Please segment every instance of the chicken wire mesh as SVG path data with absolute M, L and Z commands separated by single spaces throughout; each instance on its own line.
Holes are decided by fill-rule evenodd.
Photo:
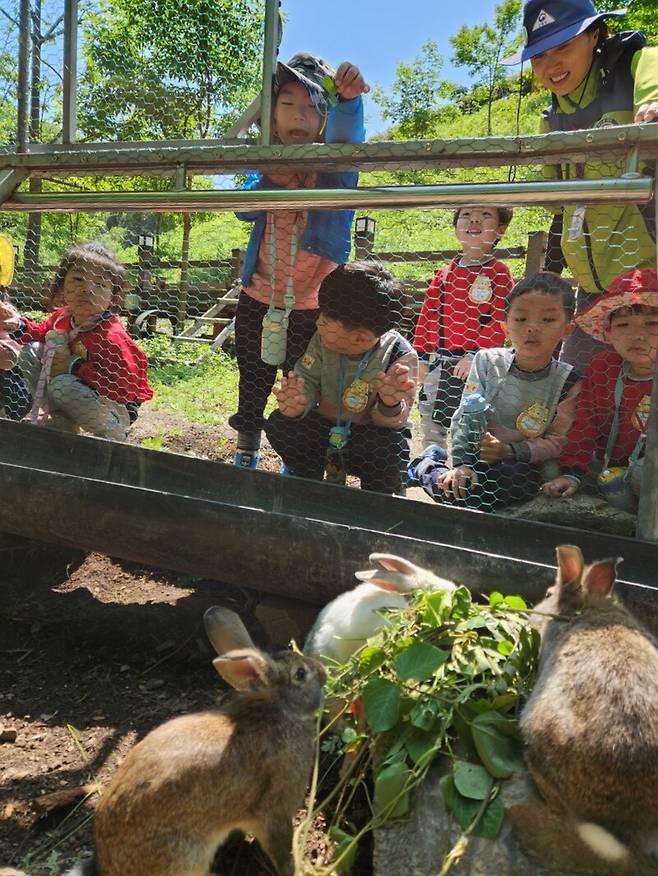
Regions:
M 532 501 L 544 483 L 556 500 L 579 488 L 633 513 L 637 506 L 658 338 L 654 204 L 600 202 L 595 189 L 650 174 L 652 159 L 640 161 L 612 140 L 613 159 L 578 155 L 558 162 L 520 141 L 508 166 L 487 167 L 482 141 L 461 141 L 457 156 L 439 161 L 441 144 L 373 143 L 370 163 L 348 147 L 344 164 L 303 161 L 303 146 L 291 165 L 281 150 L 258 154 L 261 176 L 250 174 L 245 146 L 237 177 L 211 158 L 188 162 L 181 142 L 178 155 L 123 163 L 123 153 L 97 150 L 98 176 L 78 164 L 70 173 L 46 158 L 15 195 L 0 224 L 18 255 L 15 276 L 7 286 L 0 390 L 4 417 L 101 437 L 188 450 L 236 464 L 416 497 L 483 510 L 498 510 Z M 150 7 L 130 11 L 142 37 L 134 42 L 93 12 L 83 18 L 81 45 L 85 61 L 78 98 L 78 137 L 93 142 L 212 138 L 226 133 L 257 91 L 260 6 L 228 4 L 241 18 L 239 37 L 215 4 L 196 4 L 185 25 Z M 348 190 L 358 186 L 409 187 L 412 204 L 430 187 L 448 186 L 436 200 L 446 209 L 358 209 L 354 223 Z M 308 114 L 295 122 L 301 142 L 359 143 L 363 125 L 353 112 L 358 99 L 328 104 L 321 136 L 306 130 Z M 187 195 L 207 196 L 236 187 L 274 191 L 269 206 L 249 205 L 238 215 L 174 209 Z M 44 51 L 59 51 L 63 37 L 57 13 L 44 4 Z M 231 43 L 229 84 L 209 74 L 208 58 Z M 520 201 L 518 187 L 534 180 L 557 180 L 566 204 L 546 184 Z M 89 197 L 90 210 L 65 212 L 47 199 Z M 134 192 L 152 193 L 156 209 L 135 211 Z M 59 136 L 41 120 L 29 133 L 35 141 Z M 299 189 L 307 195 L 285 209 L 275 199 Z M 20 212 L 20 196 L 43 200 L 39 210 Z M 205 437 L 202 449 L 179 438 L 201 428 Z M 314 199 L 339 188 L 333 211 Z M 563 274 L 567 283 L 537 275 L 544 267 Z M 450 193 L 460 186 L 475 187 L 453 204 Z M 110 193 L 118 195 L 112 209 L 100 209 Z M 185 46 L 185 70 L 172 71 Z M 63 100 L 57 85 L 45 99 Z M 574 311 L 585 331 L 570 325 Z M 590 182 L 580 198 L 570 192 Z M 157 36 L 158 53 L 147 49 Z

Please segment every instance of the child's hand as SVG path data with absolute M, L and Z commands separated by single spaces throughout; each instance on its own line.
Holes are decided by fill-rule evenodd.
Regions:
M 635 115 L 634 120 L 636 122 L 650 122 L 658 119 L 658 101 L 654 101 L 654 102 L 643 104 L 639 107 Z
M 71 364 L 72 357 L 69 349 L 67 345 L 62 345 L 55 349 L 52 361 L 50 373 L 50 377 L 51 379 L 60 375 L 69 373 Z
M 343 100 L 350 100 L 370 91 L 370 87 L 365 81 L 358 67 L 346 61 L 341 63 L 337 70 L 334 79 L 337 91 Z
M 0 370 L 10 370 L 16 365 L 18 358 L 15 342 L 4 340 L 0 338 Z
M 0 330 L 12 332 L 18 329 L 20 325 L 20 315 L 16 309 L 10 304 L 6 302 L 0 302 Z
M 452 469 L 439 477 L 437 481 L 437 486 L 443 491 L 444 495 L 448 498 L 454 497 L 460 499 L 466 498 L 470 489 L 478 483 L 478 477 L 474 470 L 468 466 L 463 465 Z
M 394 406 L 401 402 L 416 385 L 415 381 L 409 377 L 409 367 L 395 362 L 386 372 L 382 371 L 378 373 L 373 382 L 374 387 L 383 404 L 389 406 Z
M 297 417 L 301 415 L 306 408 L 307 402 L 304 390 L 304 380 L 292 370 L 287 377 L 282 375 L 279 386 L 274 388 L 273 393 L 277 399 L 278 403 L 279 409 L 284 416 L 291 417 Z
M 468 378 L 473 360 L 471 356 L 465 356 L 457 362 L 453 370 L 453 375 L 464 381 Z
M 480 459 L 485 462 L 492 463 L 513 455 L 512 449 L 508 443 L 501 442 L 500 440 L 487 431 L 480 445 Z
M 541 490 L 546 495 L 557 498 L 567 498 L 574 495 L 579 490 L 579 483 L 571 477 L 561 476 L 547 482 L 542 485 Z

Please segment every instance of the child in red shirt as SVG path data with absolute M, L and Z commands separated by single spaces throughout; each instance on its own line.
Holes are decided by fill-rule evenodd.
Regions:
M 456 236 L 462 247 L 462 254 L 453 260 L 448 267 L 439 270 L 428 288 L 417 323 L 413 345 L 421 359 L 419 379 L 424 383 L 419 399 L 424 445 L 436 444 L 445 449 L 450 420 L 460 401 L 464 383 L 469 373 L 473 356 L 478 349 L 502 346 L 504 342 L 505 298 L 515 284 L 509 269 L 492 255 L 493 248 L 504 233 L 512 217 L 512 210 L 504 207 L 462 207 L 453 212 L 453 222 Z
M 562 475 L 542 485 L 543 491 L 550 496 L 566 498 L 576 493 L 593 460 L 602 469 L 598 477 L 598 489 L 612 505 L 635 511 L 641 487 L 643 457 L 658 347 L 658 282 L 656 269 L 637 269 L 618 275 L 607 293 L 576 319 L 581 329 L 600 341 L 605 341 L 612 346 L 594 356 L 584 375 L 575 418 L 565 447 L 560 456 Z
M 31 388 L 33 399 L 32 417 L 35 421 L 42 411 L 47 411 L 49 425 L 73 432 L 83 430 L 99 437 L 124 441 L 130 424 L 136 419 L 140 404 L 154 395 L 147 381 L 147 357 L 130 337 L 113 310 L 120 306 L 125 290 L 125 270 L 111 251 L 98 242 L 73 247 L 64 255 L 51 288 L 49 304 L 56 310 L 40 324 L 21 316 L 14 310 L 4 314 L 0 327 L 9 330 L 22 346 L 18 363 Z

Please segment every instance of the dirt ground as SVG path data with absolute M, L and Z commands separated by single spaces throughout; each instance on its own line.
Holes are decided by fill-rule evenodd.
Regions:
M 239 612 L 257 643 L 266 647 L 287 642 L 292 633 L 302 639 L 316 613 L 311 607 L 273 605 L 256 592 L 230 588 L 217 581 L 203 580 L 92 554 L 88 555 L 50 548 L 44 550 L 28 542 L 18 547 L 0 537 L 0 558 L 11 551 L 12 562 L 2 563 L 0 615 L 0 866 L 12 865 L 33 876 L 57 876 L 92 847 L 92 816 L 97 787 L 102 787 L 135 741 L 158 724 L 177 714 L 204 709 L 220 701 L 226 689 L 210 663 L 213 655 L 202 628 L 202 615 L 210 605 L 223 604 Z M 171 416 L 154 411 L 137 422 L 130 441 L 140 444 L 144 438 L 156 439 L 162 448 L 206 458 L 228 460 L 232 452 L 229 437 L 212 428 L 175 422 Z M 254 843 L 237 841 L 218 854 L 214 872 L 224 875 L 259 876 L 272 871 Z M 91 785 L 89 798 L 52 810 L 52 794 Z M 316 861 L 325 852 L 325 840 L 319 826 L 311 834 L 306 855 Z M 261 466 L 278 472 L 280 461 L 269 447 L 264 448 Z

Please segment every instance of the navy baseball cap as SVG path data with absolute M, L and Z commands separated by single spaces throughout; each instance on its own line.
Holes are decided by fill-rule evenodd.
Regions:
M 513 65 L 532 58 L 567 42 L 580 34 L 593 24 L 607 17 L 624 15 L 627 9 L 598 13 L 590 0 L 527 0 L 523 10 L 523 33 L 524 47 L 514 55 L 501 62 L 505 65 Z

